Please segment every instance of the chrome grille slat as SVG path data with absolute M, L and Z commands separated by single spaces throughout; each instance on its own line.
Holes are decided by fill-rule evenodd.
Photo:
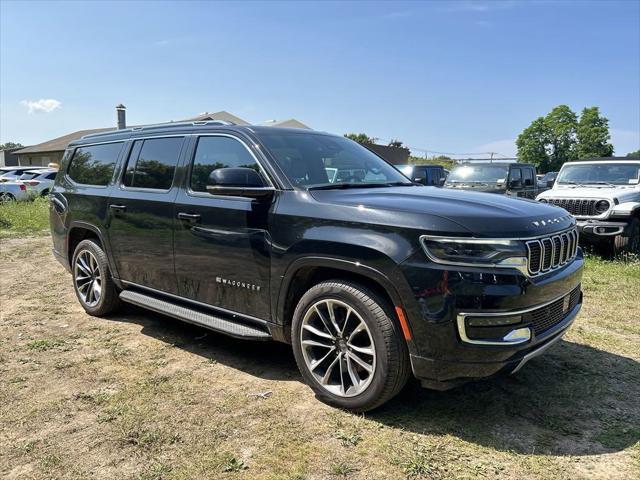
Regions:
M 529 274 L 533 276 L 545 273 L 561 267 L 574 259 L 577 253 L 578 241 L 578 234 L 577 229 L 573 229 L 557 234 L 530 240 L 526 242 L 528 259 L 528 268 Z

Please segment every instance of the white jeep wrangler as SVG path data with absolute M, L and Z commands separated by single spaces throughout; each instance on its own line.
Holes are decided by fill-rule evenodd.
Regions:
M 582 240 L 588 243 L 606 245 L 613 254 L 628 253 L 640 253 L 640 160 L 569 161 L 563 165 L 552 189 L 544 192 L 537 196 L 538 201 L 555 205 L 563 208 L 576 217 Z

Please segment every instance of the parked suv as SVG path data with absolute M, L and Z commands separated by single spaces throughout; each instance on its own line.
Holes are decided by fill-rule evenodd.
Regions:
M 552 189 L 542 193 L 537 197 L 538 201 L 561 207 L 577 218 L 577 225 L 585 242 L 604 245 L 614 254 L 629 252 L 640 253 L 640 159 L 638 160 L 594 161 L 570 162 L 564 164 Z
M 444 185 L 447 188 L 452 188 L 502 194 L 510 196 L 534 199 L 539 192 L 535 166 L 530 164 L 493 162 L 491 163 L 467 163 L 456 166 L 448 176 Z
M 443 390 L 470 380 L 514 371 L 561 339 L 582 305 L 581 280 L 583 261 L 573 216 L 547 205 L 497 196 L 417 186 L 371 151 L 341 136 L 286 128 L 229 125 L 215 121 L 144 127 L 82 137 L 68 147 L 50 197 L 54 255 L 71 271 L 77 299 L 90 315 L 109 315 L 124 301 L 242 339 L 289 341 L 303 377 L 323 402 L 359 412 L 373 409 L 396 395 L 412 373 L 426 386 Z M 336 181 L 330 169 L 359 172 Z
M 396 168 L 407 177 L 411 180 L 417 183 L 428 186 L 437 186 L 439 187 L 443 185 L 447 176 L 444 167 L 439 165 L 397 165 Z

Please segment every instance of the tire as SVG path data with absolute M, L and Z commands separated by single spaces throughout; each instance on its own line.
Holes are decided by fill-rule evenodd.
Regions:
M 42 191 L 40 195 L 42 197 L 47 197 L 49 195 L 49 191 L 50 190 L 46 189 Z
M 10 202 L 15 201 L 15 197 L 10 193 L 7 192 L 5 193 L 0 194 L 0 203 L 6 203 Z
M 390 307 L 381 296 L 358 284 L 340 280 L 333 280 L 319 283 L 307 291 L 300 300 L 294 312 L 292 324 L 292 344 L 297 365 L 305 381 L 314 391 L 318 399 L 332 406 L 356 412 L 370 411 L 388 401 L 402 390 L 411 374 L 407 347 L 398 324 L 393 320 Z M 333 312 L 333 318 L 329 312 L 329 304 Z M 342 328 L 343 334 L 337 333 Z
M 622 255 L 632 253 L 640 254 L 640 219 L 637 218 L 633 218 L 623 233 L 615 237 L 613 243 L 614 255 Z
M 75 249 L 72 262 L 72 273 L 74 290 L 80 303 L 87 313 L 93 316 L 105 316 L 115 311 L 122 305 L 117 290 L 111 276 L 106 255 L 99 244 L 94 239 L 88 239 L 80 242 Z

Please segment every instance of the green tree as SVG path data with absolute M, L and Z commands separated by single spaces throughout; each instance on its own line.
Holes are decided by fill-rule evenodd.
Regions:
M 600 115 L 598 107 L 583 108 L 583 110 L 576 130 L 577 144 L 576 150 L 578 159 L 606 157 L 612 156 L 614 150 L 612 144 L 609 143 L 610 137 L 608 119 Z
M 576 158 L 576 140 L 577 118 L 576 114 L 566 105 L 559 105 L 552 110 L 544 119 L 550 142 L 550 170 L 559 170 L 563 163 Z
M 377 139 L 373 137 L 370 137 L 364 133 L 349 133 L 344 135 L 345 137 L 355 141 L 361 144 L 374 144 Z
M 401 148 L 403 146 L 403 142 L 398 140 L 399 139 L 392 139 L 388 144 L 388 146 L 393 147 Z
M 3 144 L 0 144 L 0 151 L 9 150 L 17 148 L 22 148 L 23 146 L 22 144 L 18 143 L 11 142 L 7 142 Z
M 550 163 L 550 157 L 547 151 L 549 140 L 549 132 L 544 117 L 540 117 L 531 123 L 518 137 L 516 141 L 517 149 L 517 155 L 520 161 L 533 164 L 536 166 L 539 171 L 544 172 L 549 171 Z
M 628 153 L 626 156 L 629 158 L 640 158 L 640 149 L 633 152 Z

